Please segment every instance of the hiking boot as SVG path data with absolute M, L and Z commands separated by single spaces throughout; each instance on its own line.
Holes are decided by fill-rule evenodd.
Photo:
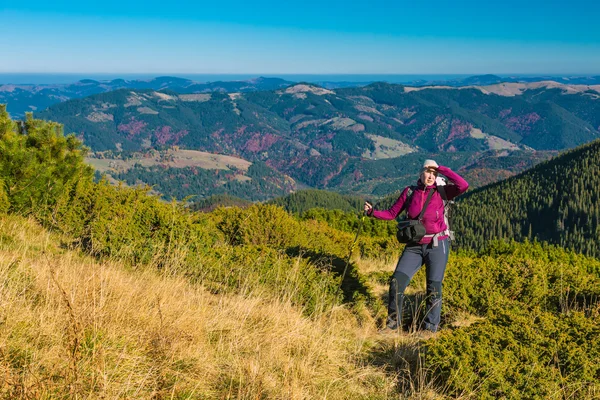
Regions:
M 388 336 L 397 335 L 401 332 L 399 328 L 387 325 L 388 326 L 386 326 L 378 331 L 378 334 L 384 336 Z
M 427 330 L 429 329 L 423 329 L 425 330 L 420 330 L 414 333 L 414 337 L 420 340 L 421 341 L 426 341 L 433 338 L 437 337 L 438 335 L 437 331 Z

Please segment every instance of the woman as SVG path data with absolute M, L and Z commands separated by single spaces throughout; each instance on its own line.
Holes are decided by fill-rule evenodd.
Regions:
M 449 231 L 444 218 L 444 200 L 438 189 L 436 181 L 439 173 L 449 179 L 450 184 L 444 186 L 444 190 L 447 200 L 451 200 L 464 192 L 468 189 L 468 183 L 460 176 L 447 167 L 439 166 L 434 160 L 425 160 L 416 188 L 406 187 L 398 199 L 389 210 L 374 210 L 370 203 L 365 203 L 364 209 L 367 214 L 378 219 L 393 220 L 405 209 L 409 219 L 417 219 L 425 204 L 430 191 L 434 192 L 421 220 L 426 230 L 426 236 L 416 243 L 408 243 L 405 248 L 398 262 L 390 284 L 389 295 L 387 327 L 383 331 L 391 331 L 401 328 L 402 308 L 404 291 L 417 271 L 425 264 L 427 280 L 427 309 L 422 328 L 435 333 L 439 328 L 442 298 L 442 283 L 448 259 L 449 247 Z

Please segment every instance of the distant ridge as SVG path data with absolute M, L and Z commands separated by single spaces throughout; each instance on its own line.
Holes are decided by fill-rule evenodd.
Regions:
M 91 79 L 83 79 L 70 84 L 34 85 L 20 85 L 10 84 L 0 85 L 0 104 L 7 103 L 9 113 L 15 118 L 22 118 L 25 112 L 32 111 L 40 111 L 52 105 L 72 99 L 80 98 L 121 89 L 130 89 L 141 90 L 145 89 L 158 90 L 163 90 L 167 89 L 182 94 L 218 92 L 245 92 L 271 90 L 286 87 L 294 83 L 278 78 L 271 78 L 259 77 L 248 80 L 232 81 L 219 81 L 202 83 L 183 78 L 168 76 L 162 76 L 146 80 L 137 80 L 115 79 L 103 81 Z
M 505 82 L 501 81 L 496 83 L 478 84 L 476 79 L 475 83 L 463 86 L 432 85 L 424 86 L 406 86 L 405 90 L 408 92 L 429 89 L 443 89 L 447 90 L 456 89 L 462 90 L 471 89 L 476 89 L 486 94 L 493 93 L 502 96 L 506 96 L 510 97 L 514 96 L 521 95 L 527 90 L 546 89 L 556 89 L 565 94 L 583 93 L 587 93 L 593 96 L 600 96 L 600 84 L 589 85 L 577 84 L 565 84 L 550 80 L 531 82 Z
M 335 74 L 324 79 L 318 75 L 309 80 L 307 75 L 301 79 L 293 80 L 275 77 L 255 77 L 236 80 L 225 80 L 219 79 L 199 82 L 191 79 L 171 76 L 161 76 L 145 79 L 128 79 L 122 78 L 106 79 L 82 79 L 69 83 L 21 84 L 0 84 L 0 103 L 8 103 L 8 110 L 13 117 L 20 118 L 28 111 L 40 111 L 51 105 L 67 100 L 124 88 L 161 90 L 168 89 L 178 93 L 241 92 L 272 90 L 286 87 L 299 82 L 303 82 L 329 89 L 365 86 L 379 81 L 400 84 L 413 87 L 434 86 L 459 87 L 474 86 L 484 86 L 505 83 L 525 83 L 549 81 L 567 85 L 600 85 L 600 76 L 581 76 L 559 77 L 553 76 L 523 77 L 515 76 L 503 77 L 491 74 L 457 78 L 437 79 L 407 79 L 400 82 L 402 75 L 359 75 L 365 80 L 346 80 L 349 76 L 339 75 L 339 80 L 333 80 Z M 5 75 L 10 79 L 11 74 L 1 74 L 0 78 Z
M 494 84 L 507 81 L 499 76 L 490 74 L 484 75 L 479 75 L 466 78 L 460 81 L 461 85 L 467 86 L 472 85 L 478 85 L 482 86 Z

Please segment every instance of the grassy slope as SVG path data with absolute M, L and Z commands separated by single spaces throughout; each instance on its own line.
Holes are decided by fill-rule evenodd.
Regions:
M 12 216 L 0 218 L 0 267 L 2 318 L 0 329 L 0 366 L 4 380 L 0 392 L 3 397 L 36 397 L 75 396 L 89 398 L 151 398 L 155 396 L 174 398 L 388 398 L 394 390 L 394 377 L 382 368 L 360 363 L 368 328 L 360 328 L 347 309 L 337 308 L 312 319 L 303 316 L 300 308 L 292 306 L 289 298 L 266 299 L 254 294 L 250 289 L 238 295 L 214 295 L 181 277 L 161 275 L 149 269 L 129 271 L 114 262 L 101 262 L 60 247 L 61 238 L 44 230 L 30 220 Z
M 408 332 L 385 338 L 377 335 L 374 321 L 341 305 L 310 316 L 292 300 L 293 294 L 273 294 L 251 284 L 240 283 L 241 291 L 214 293 L 178 274 L 157 272 L 151 267 L 127 267 L 111 260 L 100 261 L 64 247 L 69 238 L 50 233 L 32 221 L 12 215 L 0 218 L 0 301 L 3 319 L 0 328 L 0 366 L 4 380 L 0 390 L 0 397 L 171 398 L 399 399 L 444 398 L 484 398 L 497 395 L 515 399 L 528 386 L 530 393 L 546 393 L 551 398 L 587 398 L 600 394 L 600 387 L 587 379 L 600 372 L 593 360 L 598 355 L 598 297 L 600 293 L 600 262 L 557 249 L 528 244 L 493 247 L 484 254 L 459 254 L 451 256 L 445 283 L 444 329 L 431 340 L 423 342 L 414 324 Z M 393 261 L 357 259 L 358 266 L 379 296 L 384 296 Z M 420 271 L 407 292 L 411 301 L 424 297 L 424 271 Z M 531 374 L 537 377 L 534 385 L 528 378 Z

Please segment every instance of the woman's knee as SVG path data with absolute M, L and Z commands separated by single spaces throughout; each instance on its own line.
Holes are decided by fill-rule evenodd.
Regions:
M 411 277 L 404 273 L 400 271 L 396 271 L 393 275 L 392 279 L 390 283 L 390 286 L 395 288 L 396 293 L 404 293 L 404 291 L 407 287 L 411 281 Z

